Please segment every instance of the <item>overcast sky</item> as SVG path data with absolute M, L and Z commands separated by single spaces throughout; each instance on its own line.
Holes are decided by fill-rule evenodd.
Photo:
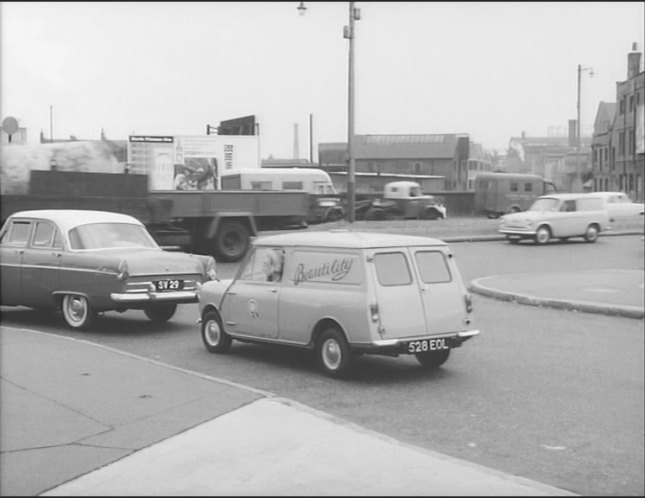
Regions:
M 313 116 L 314 161 L 319 142 L 345 142 L 347 138 L 348 41 L 343 38 L 343 26 L 348 24 L 348 2 L 306 2 L 306 15 L 298 15 L 298 2 L 165 2 L 46 2 L 1 2 L 1 117 L 13 116 L 27 129 L 29 142 L 37 143 L 40 131 L 50 138 L 50 105 L 55 138 L 99 139 L 102 128 L 109 139 L 126 140 L 129 134 L 170 135 L 203 135 L 207 124 L 254 114 L 260 124 L 262 157 L 290 158 L 294 157 L 294 123 L 299 125 L 299 158 L 309 158 L 309 115 Z M 356 88 L 355 125 L 356 134 L 420 134 L 465 133 L 486 148 L 505 151 L 511 136 L 545 136 L 559 128 L 565 134 L 569 119 L 576 119 L 577 65 L 593 68 L 593 78 L 584 70 L 581 87 L 581 127 L 589 135 L 599 102 L 615 102 L 616 82 L 627 79 L 627 55 L 636 41 L 643 52 L 645 4 L 640 2 L 417 2 L 356 2 L 362 17 L 356 24 L 355 53 Z

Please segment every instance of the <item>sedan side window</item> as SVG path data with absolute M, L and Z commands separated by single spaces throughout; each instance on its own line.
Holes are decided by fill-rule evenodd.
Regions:
M 60 238 L 56 229 L 51 223 L 40 221 L 36 225 L 34 237 L 32 245 L 35 247 L 46 248 L 60 248 Z
M 2 243 L 4 245 L 16 247 L 27 247 L 31 227 L 31 222 L 23 221 L 13 221 L 8 231 L 3 238 Z

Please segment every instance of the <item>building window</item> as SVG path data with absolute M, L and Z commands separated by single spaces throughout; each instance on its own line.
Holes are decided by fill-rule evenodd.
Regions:
M 625 114 L 625 108 L 626 102 L 625 98 L 623 98 L 620 100 L 619 107 L 619 115 L 621 115 L 621 116 Z
M 421 174 L 421 163 L 417 162 L 415 162 L 414 165 L 414 170 L 415 174 Z

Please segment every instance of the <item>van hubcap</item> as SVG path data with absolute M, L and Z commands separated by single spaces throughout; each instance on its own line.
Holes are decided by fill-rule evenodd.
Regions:
M 337 342 L 332 340 L 327 340 L 323 346 L 323 360 L 326 366 L 331 369 L 337 369 L 341 361 L 342 355 L 341 351 L 340 346 Z

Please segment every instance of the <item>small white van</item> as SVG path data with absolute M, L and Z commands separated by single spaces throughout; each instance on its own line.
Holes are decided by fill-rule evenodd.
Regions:
M 365 354 L 393 356 L 414 355 L 423 368 L 439 368 L 448 358 L 450 351 L 480 333 L 473 322 L 471 297 L 463 283 L 450 247 L 440 239 L 390 234 L 335 230 L 329 231 L 294 232 L 257 238 L 233 279 L 205 283 L 198 291 L 202 341 L 210 353 L 224 354 L 234 341 L 285 345 L 313 350 L 322 372 L 332 377 L 344 377 L 351 372 L 356 357 Z

